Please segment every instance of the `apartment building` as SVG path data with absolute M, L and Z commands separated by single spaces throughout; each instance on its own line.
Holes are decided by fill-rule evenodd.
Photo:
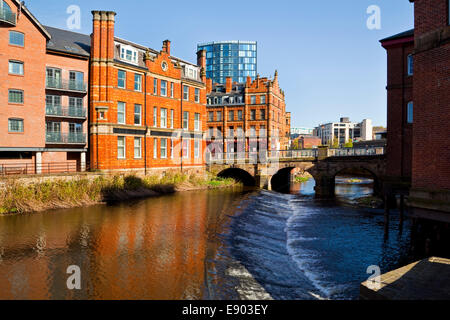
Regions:
M 372 140 L 373 133 L 372 132 L 373 128 L 372 124 L 372 120 L 368 119 L 364 119 L 361 123 L 355 123 L 351 122 L 349 118 L 345 117 L 338 122 L 329 123 L 320 125 L 314 129 L 314 136 L 320 137 L 323 145 L 327 145 L 331 146 L 335 144 L 342 145 L 350 141 L 354 142 Z
M 283 90 L 279 87 L 278 78 L 278 71 L 272 80 L 257 77 L 253 82 L 249 76 L 245 83 L 233 82 L 229 76 L 224 84 L 213 84 L 211 79 L 207 79 L 207 121 L 208 131 L 207 136 L 210 141 L 214 141 L 220 145 L 220 151 L 229 153 L 244 152 L 257 152 L 261 150 L 284 150 L 289 147 L 290 115 L 286 112 L 285 97 Z
M 4 173 L 11 171 L 18 173 L 40 173 L 44 171 L 57 170 L 59 166 L 69 167 L 75 170 L 85 169 L 86 164 L 87 142 L 87 112 L 87 85 L 89 66 L 89 54 L 90 38 L 80 34 L 43 26 L 19 0 L 0 0 L 0 39 L 1 43 L 0 66 L 0 170 Z
M 115 25 L 116 13 L 108 11 L 93 11 L 93 26 L 91 56 L 90 109 L 90 163 L 100 170 L 119 170 L 164 171 L 172 169 L 180 170 L 203 170 L 205 165 L 204 152 L 206 144 L 203 137 L 206 127 L 206 104 L 205 51 L 198 51 L 198 65 L 184 61 L 171 55 L 171 42 L 166 40 L 159 51 L 115 37 Z

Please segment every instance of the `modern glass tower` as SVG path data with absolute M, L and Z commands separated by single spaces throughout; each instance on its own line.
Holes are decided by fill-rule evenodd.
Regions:
M 222 41 L 218 42 L 212 42 L 200 44 L 198 46 L 198 50 L 206 50 L 206 77 L 212 79 L 213 83 L 225 84 L 227 77 L 231 77 L 234 82 L 244 83 L 248 75 L 254 80 L 257 74 L 257 42 L 253 41 Z

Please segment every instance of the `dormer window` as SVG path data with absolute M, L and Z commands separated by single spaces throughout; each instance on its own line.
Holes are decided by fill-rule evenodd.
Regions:
M 122 60 L 133 63 L 137 63 L 138 61 L 138 51 L 130 46 L 121 45 L 120 50 L 120 56 L 121 60 Z

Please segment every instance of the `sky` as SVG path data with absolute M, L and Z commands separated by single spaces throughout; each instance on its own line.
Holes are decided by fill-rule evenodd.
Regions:
M 381 46 L 378 40 L 413 28 L 413 5 L 407 0 L 323 0 L 319 1 L 303 0 L 268 0 L 186 1 L 175 0 L 167 1 L 137 0 L 26 0 L 26 5 L 42 24 L 60 28 L 68 29 L 67 21 L 71 14 L 67 13 L 68 6 L 79 5 L 81 16 L 80 28 L 71 31 L 90 34 L 92 30 L 92 10 L 109 10 L 117 12 L 115 33 L 118 37 L 160 50 L 164 39 L 171 39 L 171 55 L 196 63 L 197 44 L 202 42 L 232 40 L 253 40 L 258 42 L 258 73 L 262 76 L 273 77 L 274 72 L 278 69 L 280 85 L 285 92 L 287 111 L 292 112 L 292 127 L 314 127 L 320 124 L 339 120 L 340 117 L 348 117 L 356 123 L 368 118 L 373 120 L 374 125 L 386 126 L 386 52 Z M 374 5 L 380 8 L 380 29 L 369 30 L 367 20 L 373 15 L 367 13 L 368 7 Z

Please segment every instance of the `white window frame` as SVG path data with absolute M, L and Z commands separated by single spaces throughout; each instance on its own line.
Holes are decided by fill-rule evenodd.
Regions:
M 183 139 L 182 148 L 182 155 L 184 159 L 189 159 L 190 157 L 190 140 L 186 139 Z M 186 145 L 186 149 L 185 147 Z
M 161 138 L 160 141 L 160 149 L 161 159 L 167 159 L 167 138 Z
M 200 102 L 200 89 L 196 88 L 195 89 L 195 102 L 198 103 Z
M 174 139 L 170 139 L 170 144 L 171 142 L 170 149 L 170 158 L 173 159 L 174 157 Z
M 25 47 L 25 34 L 21 32 L 11 30 L 10 32 L 9 30 L 9 36 L 8 43 L 13 46 Z M 17 34 L 22 36 L 22 44 L 19 44 L 11 43 L 11 37 L 13 34 Z
M 156 139 L 155 137 L 153 140 L 153 158 L 156 159 L 157 159 L 158 141 L 157 137 Z
M 126 104 L 125 102 L 121 102 L 119 101 L 117 105 L 117 123 L 120 124 L 126 124 Z M 123 114 L 123 122 L 120 121 L 120 119 L 119 114 Z M 123 106 L 123 111 L 120 111 L 120 106 Z
M 173 82 L 169 83 L 171 84 L 170 91 L 171 89 L 171 98 L 174 98 L 174 83 Z
M 194 157 L 195 159 L 199 159 L 200 157 L 200 141 L 199 139 L 195 139 L 194 142 Z
M 194 130 L 197 131 L 201 131 L 201 126 L 200 113 L 195 113 L 194 116 Z
M 134 137 L 134 158 L 137 159 L 142 159 L 142 138 L 140 137 Z M 138 154 L 135 152 L 138 151 Z
M 24 62 L 22 61 L 13 60 L 9 60 L 8 70 L 9 74 L 16 75 L 24 76 Z M 20 67 L 20 72 L 18 73 L 13 72 L 13 69 L 15 68 L 11 67 L 15 64 L 16 64 L 22 67 Z
M 158 110 L 159 109 L 155 106 L 153 109 L 153 126 L 156 127 L 158 126 L 157 116 Z
M 123 89 L 127 88 L 126 87 L 127 72 L 124 70 L 118 69 L 118 76 L 117 87 Z M 120 73 L 123 72 L 125 77 L 124 78 L 120 78 Z M 125 85 L 121 86 L 120 87 L 119 83 L 120 80 L 123 80 L 123 84 Z
M 120 44 L 120 59 L 124 61 L 131 62 L 129 63 L 137 64 L 138 60 L 138 50 L 132 47 L 132 46 Z
M 135 104 L 134 107 L 134 117 L 133 119 L 134 125 L 139 126 L 143 125 L 142 124 L 142 105 L 138 104 Z M 139 123 L 136 123 L 136 116 L 139 116 Z M 139 107 L 139 111 L 137 114 L 136 109 L 138 107 Z
M 153 85 L 154 86 L 153 90 L 153 94 L 156 95 L 157 95 L 158 91 L 158 79 L 156 78 L 154 78 Z
M 174 109 L 171 109 L 170 112 L 170 128 L 173 129 L 174 127 Z
M 143 78 L 141 74 L 135 73 L 134 90 L 137 92 L 142 92 L 142 80 Z
M 189 101 L 189 86 L 184 85 L 183 88 L 183 100 L 185 101 Z
M 124 136 L 118 136 L 117 145 L 117 158 L 120 159 L 126 159 L 126 137 Z M 123 157 L 122 155 L 121 157 L 119 152 L 120 148 L 123 148 Z M 120 144 L 121 141 L 123 141 L 123 145 Z
M 167 109 L 165 108 L 161 108 L 160 111 L 160 127 L 163 128 L 167 128 Z
M 185 130 L 189 130 L 189 113 L 188 111 L 184 111 L 183 114 L 183 123 L 182 128 Z M 187 120 L 186 118 L 187 115 Z
M 167 81 L 165 80 L 161 80 L 160 83 L 160 95 L 164 97 L 167 97 Z

